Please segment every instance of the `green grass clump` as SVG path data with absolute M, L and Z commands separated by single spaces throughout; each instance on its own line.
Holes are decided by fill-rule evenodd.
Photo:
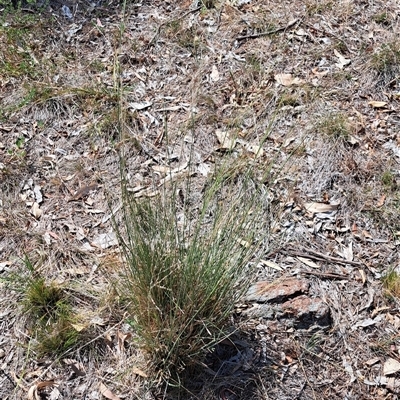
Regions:
M 32 339 L 32 349 L 40 356 L 48 355 L 53 356 L 57 356 L 74 347 L 80 338 L 80 333 L 73 327 L 77 319 L 73 312 L 71 302 L 64 288 L 54 281 L 49 281 L 42 276 L 28 258 L 26 257 L 24 261 L 25 266 L 28 270 L 28 273 L 15 274 L 9 278 L 8 282 L 13 289 L 21 293 L 21 300 L 22 312 L 27 316 L 27 320 Z
M 339 139 L 348 140 L 351 133 L 350 125 L 348 120 L 345 114 L 341 113 L 329 113 L 324 117 L 317 123 L 317 127 L 319 131 L 327 136 L 335 139 Z
M 235 304 L 247 287 L 248 281 L 247 263 L 256 253 L 266 233 L 264 224 L 266 212 L 263 208 L 262 194 L 248 174 L 232 174 L 232 166 L 214 175 L 200 193 L 196 192 L 189 177 L 171 188 L 165 188 L 154 198 L 135 198 L 127 189 L 127 182 L 123 179 L 123 214 L 120 221 L 113 220 L 125 258 L 125 266 L 118 286 L 122 296 L 129 305 L 130 322 L 137 332 L 140 341 L 154 368 L 167 381 L 176 381 L 183 370 L 197 365 L 205 354 L 222 338 L 226 337 L 229 319 Z
M 394 78 L 399 71 L 400 59 L 400 40 L 396 40 L 384 44 L 372 55 L 371 64 L 372 69 L 383 79 L 384 83 L 387 83 Z
M 400 296 L 400 276 L 398 272 L 394 269 L 390 269 L 386 275 L 383 278 L 382 283 L 383 281 L 383 286 L 385 289 L 386 294 L 391 297 L 399 298 Z
M 324 13 L 328 11 L 332 10 L 333 6 L 334 6 L 334 2 L 328 0 L 328 1 L 313 0 L 309 0 L 305 2 L 306 9 L 308 16 L 312 16 Z
M 30 279 L 30 280 L 25 289 L 24 306 L 24 310 L 39 320 L 46 319 L 46 320 L 56 318 L 58 313 L 63 308 L 63 291 L 55 282 L 46 283 L 45 279 L 41 277 Z
M 38 355 L 62 355 L 76 346 L 81 338 L 80 333 L 72 325 L 69 317 L 65 319 L 60 318 L 52 324 L 50 328 L 38 329 L 36 332 L 36 342 L 34 348 Z
M 381 181 L 384 187 L 389 191 L 393 191 L 397 188 L 396 179 L 396 178 L 392 171 L 388 170 L 387 170 L 383 172 L 381 176 Z
M 0 77 L 7 78 L 11 77 L 18 78 L 26 77 L 36 79 L 41 78 L 41 68 L 40 61 L 36 58 L 35 53 L 32 47 L 32 42 L 31 35 L 33 30 L 39 36 L 41 35 L 42 21 L 31 15 L 14 14 L 10 22 L 2 22 L 0 19 Z
M 390 23 L 390 14 L 385 11 L 383 12 L 381 12 L 374 15 L 372 19 L 378 24 L 385 25 L 389 25 Z

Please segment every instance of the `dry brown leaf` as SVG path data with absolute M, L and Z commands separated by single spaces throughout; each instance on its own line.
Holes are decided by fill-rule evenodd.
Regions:
M 368 239 L 372 239 L 373 237 L 368 231 L 364 230 L 362 230 L 362 235 L 363 237 Z
M 214 64 L 212 67 L 212 71 L 210 75 L 211 80 L 214 82 L 215 82 L 219 81 L 220 77 L 219 74 L 218 69 Z
M 96 184 L 92 184 L 90 185 L 84 186 L 79 189 L 78 190 L 69 201 L 73 201 L 78 200 L 88 195 L 92 190 L 96 190 L 98 187 L 98 185 Z
M 349 59 L 347 59 L 335 49 L 334 52 L 335 56 L 338 57 L 339 61 L 339 62 L 335 65 L 341 69 L 343 69 L 343 67 L 351 63 L 351 60 Z
M 31 211 L 32 215 L 37 219 L 39 219 L 43 213 L 43 212 L 40 208 L 38 203 L 36 202 L 34 202 L 32 206 Z
M 287 74 L 284 73 L 280 74 L 276 74 L 274 77 L 276 81 L 280 84 L 284 86 L 299 85 L 305 83 L 305 81 L 299 78 L 291 76 L 293 75 L 291 74 Z
M 61 239 L 60 238 L 57 234 L 51 231 L 46 231 L 46 233 L 54 239 L 57 240 Z
M 304 257 L 297 257 L 297 259 L 306 265 L 312 268 L 316 268 L 316 269 L 320 268 L 320 266 L 309 259 Z
M 390 309 L 390 307 L 386 306 L 380 306 L 382 307 L 378 307 L 374 309 L 371 313 L 371 317 L 373 318 L 377 315 L 381 313 L 383 312 L 381 311 L 385 311 Z
M 99 386 L 100 393 L 105 397 L 110 400 L 120 400 L 120 398 L 114 394 L 108 389 L 106 385 L 101 382 Z
M 305 209 L 309 212 L 314 214 L 315 213 L 325 213 L 335 211 L 338 209 L 339 205 L 337 204 L 330 204 L 315 202 L 310 202 L 304 204 Z
M 124 352 L 124 344 L 126 339 L 130 339 L 132 335 L 133 334 L 129 333 L 126 334 L 119 331 L 117 333 L 117 340 L 118 344 L 117 348 L 119 353 Z
M 388 358 L 385 362 L 383 368 L 383 373 L 385 376 L 393 374 L 399 371 L 400 371 L 400 362 L 392 358 Z
M 219 149 L 226 150 L 231 150 L 235 147 L 236 143 L 236 139 L 231 138 L 228 132 L 217 129 L 215 133 L 220 144 L 220 145 Z
M 54 381 L 50 380 L 48 381 L 42 381 L 37 384 L 37 389 L 40 390 L 44 388 L 49 387 L 54 385 Z
M 379 199 L 376 205 L 377 208 L 379 208 L 383 206 L 385 202 L 386 196 L 387 195 L 382 195 Z
M 365 284 L 366 280 L 366 275 L 364 271 L 365 270 L 359 269 L 358 270 L 359 273 L 363 284 Z
M 144 378 L 146 378 L 149 376 L 146 373 L 137 367 L 135 366 L 134 365 L 132 369 L 132 373 L 133 373 L 140 376 Z
M 276 270 L 281 271 L 284 269 L 277 264 L 271 261 L 267 260 L 265 260 L 261 259 L 260 262 L 262 264 Z
M 312 69 L 312 73 L 318 77 L 322 77 L 328 74 L 329 72 L 329 70 L 318 71 L 320 70 L 318 69 L 320 68 L 316 67 Z
M 156 172 L 165 173 L 169 172 L 170 170 L 171 172 L 171 167 L 159 165 L 154 165 L 153 167 L 152 165 L 152 170 Z
M 387 102 L 381 101 L 369 101 L 368 104 L 370 105 L 374 108 L 382 108 L 386 106 L 387 104 Z
M 40 400 L 38 396 L 37 398 L 37 389 L 36 385 L 34 385 L 29 388 L 27 396 L 28 400 Z
M 28 400 L 40 400 L 43 398 L 42 397 L 38 392 L 45 388 L 50 387 L 54 385 L 54 381 L 41 381 L 34 385 L 29 388 L 27 396 Z
M 375 357 L 375 358 L 370 359 L 364 362 L 364 364 L 365 364 L 370 367 L 373 365 L 378 364 L 376 363 L 380 362 L 380 358 L 379 357 Z

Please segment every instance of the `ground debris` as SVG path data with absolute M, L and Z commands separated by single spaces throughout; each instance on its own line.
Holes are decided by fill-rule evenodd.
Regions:
M 113 225 L 121 210 L 119 151 L 125 151 L 129 159 L 126 170 L 132 195 L 139 200 L 149 197 L 158 199 L 164 184 L 177 185 L 188 175 L 199 191 L 189 198 L 183 187 L 179 192 L 179 201 L 195 204 L 222 155 L 233 157 L 226 179 L 236 180 L 245 164 L 253 167 L 255 184 L 267 194 L 273 217 L 265 251 L 259 262 L 248 266 L 252 284 L 233 318 L 232 336 L 218 345 L 204 360 L 204 371 L 191 377 L 192 388 L 180 398 L 217 399 L 396 399 L 400 396 L 398 331 L 400 327 L 398 293 L 390 280 L 399 270 L 399 177 L 400 141 L 398 133 L 399 84 L 398 1 L 351 2 L 347 1 L 208 1 L 201 3 L 161 1 L 95 3 L 53 0 L 46 3 L 45 14 L 23 3 L 20 16 L 4 15 L 0 30 L 0 183 L 0 359 L 0 398 L 7 400 L 43 396 L 56 399 L 179 398 L 157 386 L 136 343 L 134 323 L 112 310 L 112 304 L 124 301 L 109 287 L 107 274 L 114 274 L 123 263 Z M 36 340 L 18 306 L 21 298 L 7 286 L 15 274 L 27 273 L 22 261 L 28 254 L 44 276 L 68 286 L 76 309 L 90 318 L 89 343 L 72 354 L 66 354 L 61 364 L 52 357 L 37 358 L 29 343 Z M 77 330 L 85 325 L 76 321 Z

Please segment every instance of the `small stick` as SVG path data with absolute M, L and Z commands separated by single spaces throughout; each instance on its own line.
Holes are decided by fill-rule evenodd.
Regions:
M 236 40 L 240 41 L 243 40 L 261 37 L 263 36 L 267 36 L 272 34 L 287 30 L 288 29 L 295 25 L 299 22 L 299 19 L 295 19 L 285 26 L 283 27 L 278 28 L 274 30 L 258 33 L 242 36 L 237 37 Z
M 330 256 L 326 255 L 323 254 L 310 249 L 304 249 L 304 252 L 300 252 L 288 250 L 283 250 L 280 252 L 290 255 L 298 257 L 303 257 L 321 261 L 328 261 L 340 264 L 348 264 L 358 266 L 362 266 L 363 264 L 359 262 L 356 261 L 344 260 L 340 258 Z
M 328 279 L 333 279 L 344 280 L 349 279 L 347 275 L 340 274 L 334 273 L 322 273 L 311 271 L 303 271 L 300 273 L 307 275 L 312 275 L 320 278 L 323 279 L 323 278 Z

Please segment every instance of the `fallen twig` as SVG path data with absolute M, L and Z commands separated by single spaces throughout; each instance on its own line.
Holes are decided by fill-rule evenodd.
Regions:
M 334 273 L 327 272 L 329 273 L 324 273 L 312 271 L 303 271 L 300 273 L 307 275 L 312 275 L 318 277 L 322 279 L 344 280 L 345 280 L 349 278 L 347 275 Z
M 300 20 L 299 19 L 295 19 L 287 24 L 288 25 L 269 31 L 263 32 L 237 37 L 236 40 L 239 41 L 249 39 L 257 38 L 259 37 L 266 36 L 280 32 L 288 29 L 300 22 Z
M 360 266 L 364 265 L 361 262 L 346 260 L 336 257 L 329 256 L 315 251 L 310 249 L 305 249 L 301 252 L 298 251 L 286 250 L 283 249 L 279 252 L 284 253 L 292 256 L 299 257 L 303 257 L 315 260 L 322 261 L 327 261 L 331 262 L 345 265 L 346 264 Z

